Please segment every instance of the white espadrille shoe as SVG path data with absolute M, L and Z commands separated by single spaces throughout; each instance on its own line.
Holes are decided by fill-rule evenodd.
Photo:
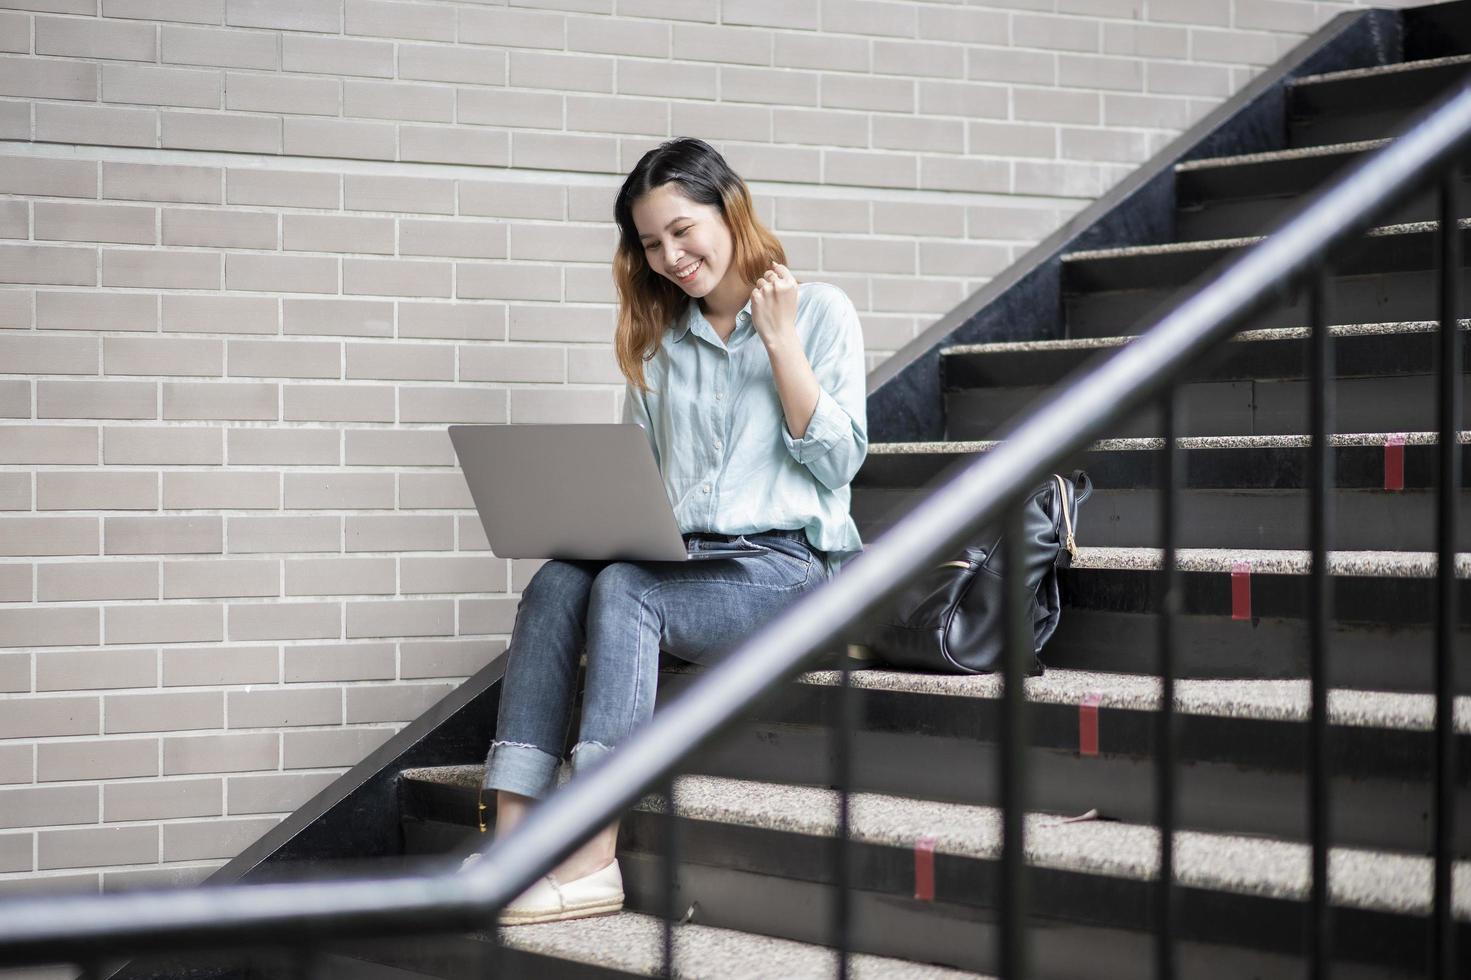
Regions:
M 624 896 L 620 867 L 616 859 L 603 869 L 570 881 L 562 882 L 550 874 L 542 877 L 502 910 L 499 920 L 501 925 L 514 925 L 556 921 L 617 913 L 623 908 Z

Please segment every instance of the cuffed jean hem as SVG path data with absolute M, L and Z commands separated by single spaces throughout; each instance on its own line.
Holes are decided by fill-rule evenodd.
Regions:
M 573 776 L 594 768 L 613 751 L 611 747 L 594 740 L 585 740 L 577 743 L 573 748 L 571 755 L 571 766 Z
M 560 758 L 528 744 L 505 742 L 493 742 L 488 756 L 482 788 L 500 790 L 538 799 L 548 796 L 556 788 Z

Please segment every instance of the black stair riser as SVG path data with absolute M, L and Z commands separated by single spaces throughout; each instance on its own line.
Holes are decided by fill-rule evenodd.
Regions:
M 1095 364 L 1118 352 L 1119 347 L 1101 349 L 1075 348 L 1011 351 L 992 351 L 947 354 L 941 359 L 945 391 L 952 392 L 967 389 L 1051 385 L 1087 365 Z M 1405 375 L 1429 375 L 1436 374 L 1440 337 L 1437 331 L 1338 336 L 1331 340 L 1334 379 L 1358 379 Z M 1305 380 L 1309 373 L 1309 342 L 1303 339 L 1237 341 L 1223 345 L 1216 355 L 1191 366 L 1181 380 L 1192 382 L 1258 380 Z M 1471 371 L 1471 350 L 1463 349 L 1462 371 Z
M 1183 616 L 1175 621 L 1174 672 L 1177 678 L 1220 679 L 1302 679 L 1308 676 L 1309 637 L 1305 620 L 1261 617 L 1248 622 L 1219 617 Z M 1326 676 L 1329 687 L 1391 692 L 1428 693 L 1434 690 L 1434 632 L 1428 627 L 1395 627 L 1330 624 Z M 1069 608 L 1041 656 L 1047 667 L 1156 676 L 1158 624 L 1154 616 Z M 1457 633 L 1455 650 L 1463 662 L 1471 661 L 1471 631 L 1463 630 Z M 1458 695 L 1471 695 L 1471 670 L 1459 670 L 1455 687 Z
M 1293 201 L 1300 202 L 1355 164 L 1362 161 L 1382 147 L 1346 150 L 1329 147 L 1330 152 L 1320 151 L 1307 155 L 1223 161 L 1176 171 L 1177 232 L 1175 242 L 1238 236 L 1229 234 L 1181 234 L 1180 217 L 1205 218 L 1207 212 L 1220 211 L 1223 216 L 1235 208 L 1273 205 L 1277 210 L 1277 221 L 1284 219 Z M 1380 224 L 1403 223 L 1395 218 L 1410 209 L 1423 216 L 1412 220 L 1430 220 L 1439 217 L 1438 211 L 1429 205 L 1435 200 L 1436 190 L 1428 189 L 1393 214 L 1379 219 Z M 1471 174 L 1471 165 L 1464 162 L 1460 164 L 1463 177 Z M 1269 224 L 1246 234 L 1261 234 L 1271 230 Z
M 682 857 L 677 908 L 694 907 L 693 922 L 820 943 L 831 940 L 831 910 L 836 886 L 832 839 L 682 818 L 677 831 Z M 913 849 L 857 842 L 850 845 L 850 871 L 856 909 L 853 930 L 863 952 L 981 971 L 997 970 L 993 933 L 979 943 L 977 933 L 991 933 L 1002 888 L 997 860 L 942 854 L 934 855 L 934 900 L 915 899 Z M 1046 952 L 1039 940 L 1033 950 L 1038 976 L 1075 977 L 1088 955 L 1114 954 L 1120 944 L 1130 953 L 1109 962 L 1119 975 L 1146 975 L 1154 917 L 1151 882 L 1028 866 L 1026 880 L 1030 926 L 1037 941 L 1062 928 L 1087 935 L 1064 953 Z M 1289 958 L 1301 955 L 1304 908 L 1298 901 L 1180 887 L 1175 932 L 1182 943 L 1216 946 L 1216 955 L 1238 967 L 1243 946 Z M 1337 960 L 1409 970 L 1423 958 L 1423 917 L 1337 908 L 1334 956 Z M 620 858 L 628 900 L 633 907 L 653 914 L 662 908 L 661 848 L 668 832 L 668 818 L 640 811 L 625 819 Z M 1301 966 L 1266 975 L 1298 977 Z
M 1270 233 L 1280 226 L 1318 186 L 1315 182 L 1299 191 L 1270 195 L 1264 192 L 1245 193 L 1238 197 L 1181 199 L 1175 215 L 1175 241 L 1193 241 L 1256 236 Z M 1438 191 L 1422 192 L 1379 219 L 1378 223 L 1385 225 L 1429 221 L 1439 218 Z M 1462 183 L 1460 217 L 1471 217 L 1467 182 Z M 1336 155 L 1327 159 L 1337 163 L 1346 162 Z M 1177 174 L 1177 180 L 1198 172 L 1188 172 Z M 1267 165 L 1239 168 L 1258 169 Z
M 955 739 L 989 751 L 1001 740 L 1001 699 L 854 688 L 862 735 L 888 735 L 908 741 L 914 758 L 929 761 L 926 748 L 932 738 Z M 1240 769 L 1294 775 L 1306 768 L 1309 727 L 1305 721 L 1182 713 L 1178 713 L 1172 744 L 1183 767 L 1217 764 Z M 1033 701 L 1028 705 L 1029 745 L 1087 765 L 1108 757 L 1149 762 L 1156 747 L 1156 712 L 1146 709 L 1098 707 L 1098 757 L 1080 755 L 1079 705 Z M 1336 775 L 1359 782 L 1402 780 L 1409 784 L 1424 784 L 1431 776 L 1432 731 L 1333 724 L 1329 731 L 1329 761 Z M 827 732 L 838 710 L 839 689 L 832 685 L 793 684 L 748 716 L 748 731 Z M 673 674 L 661 678 L 660 697 L 666 700 L 693 676 Z M 1462 750 L 1457 769 L 1461 782 L 1471 778 L 1471 758 Z M 1471 742 L 1471 737 L 1457 735 L 1458 746 Z
M 1308 381 L 1206 381 L 1184 384 L 1177 390 L 1176 431 L 1181 436 L 1300 435 L 1308 430 Z M 1435 431 L 1439 428 L 1436 377 L 1407 375 L 1378 378 L 1349 378 L 1334 383 L 1330 431 L 1343 433 Z M 1004 437 L 1014 420 L 1052 396 L 1049 388 L 993 388 L 946 392 L 946 438 L 951 441 L 990 440 Z M 1149 405 L 1108 426 L 1103 438 L 1158 437 L 1162 429 L 1157 405 Z M 1463 398 L 1471 389 L 1471 378 L 1462 375 Z
M 1397 109 L 1412 112 L 1454 88 L 1471 73 L 1471 63 L 1455 63 L 1353 75 L 1346 77 L 1293 82 L 1288 88 L 1287 110 L 1289 118 L 1299 120 L 1326 114 L 1356 115 L 1386 109 Z
M 863 730 L 853 735 L 854 790 L 998 806 L 998 755 L 994 745 L 960 738 Z M 1307 784 L 1301 772 L 1265 771 L 1222 762 L 1183 762 L 1177 771 L 1177 825 L 1180 829 L 1267 836 L 1305 841 Z M 1029 780 L 1029 807 L 1048 812 L 1077 815 L 1096 808 L 1101 817 L 1146 825 L 1154 819 L 1154 760 L 1116 754 L 1082 758 L 1075 752 L 1031 748 L 1021 758 Z M 1430 846 L 1430 788 L 1426 783 L 1397 778 L 1359 780 L 1338 775 L 1336 766 L 1330 789 L 1334 844 L 1426 854 Z M 811 726 L 771 725 L 740 729 L 723 745 L 700 755 L 690 771 L 731 778 L 831 786 L 831 732 Z M 1471 829 L 1457 827 L 1456 853 L 1461 859 L 1471 854 Z M 1458 793 L 1458 809 L 1471 804 L 1471 791 Z
M 992 974 L 997 968 L 998 932 L 993 914 L 972 915 L 885 895 L 859 891 L 851 894 L 852 935 L 857 952 L 900 949 L 908 959 L 941 963 Z M 735 869 L 690 868 L 679 899 L 701 895 L 719 896 L 722 908 L 745 913 L 740 920 L 750 929 L 767 920 L 783 937 L 810 942 L 831 941 L 831 887 L 784 879 L 775 887 L 763 876 Z M 1108 976 L 1147 976 L 1153 941 L 1146 935 L 1113 928 L 1084 926 L 1052 920 L 1037 920 L 1028 934 L 1029 974 L 1042 978 L 1096 977 L 1100 960 L 1108 963 Z M 1299 958 L 1213 943 L 1189 942 L 1182 944 L 1180 959 L 1184 974 L 1193 978 L 1300 977 L 1304 966 Z M 1417 974 L 1400 964 L 1353 964 L 1356 977 L 1411 977 Z M 658 864 L 646 858 L 630 860 L 629 872 L 636 888 L 658 875 Z M 783 917 L 768 909 L 773 905 L 790 913 Z M 1358 916 L 1350 916 L 1345 925 L 1358 926 Z
M 1405 10 L 1400 14 L 1402 38 L 1403 60 L 1407 61 L 1446 57 L 1471 52 L 1471 13 L 1460 3 L 1420 4 Z
M 1289 199 L 1313 192 L 1330 179 L 1373 151 L 1353 150 L 1273 159 L 1215 163 L 1176 171 L 1176 202 L 1179 209 L 1221 206 L 1258 199 Z
M 1392 136 L 1402 131 L 1412 118 L 1443 97 L 1465 79 L 1471 66 L 1464 62 L 1447 65 L 1293 85 L 1289 87 L 1287 101 L 1287 125 L 1289 144 L 1293 147 L 1319 145 Z
M 1326 318 L 1333 323 L 1365 323 L 1439 320 L 1439 273 L 1428 269 L 1414 272 L 1367 273 L 1333 277 L 1329 282 Z M 1073 338 L 1127 336 L 1140 334 L 1194 292 L 1191 284 L 1175 285 L 1164 279 L 1160 287 L 1087 292 L 1067 296 L 1064 300 L 1065 336 Z M 1310 321 L 1306 302 L 1300 292 L 1250 317 L 1240 329 L 1300 327 Z M 1462 275 L 1462 296 L 1471 295 L 1471 276 Z
M 1182 448 L 1181 490 L 1304 490 L 1309 449 L 1299 446 Z M 854 482 L 854 502 L 866 494 L 893 491 L 901 492 L 936 488 L 987 450 L 960 453 L 928 452 L 870 453 Z M 1157 447 L 1142 449 L 1093 449 L 1074 455 L 1057 466 L 1060 474 L 1083 468 L 1096 491 L 1152 490 L 1163 484 L 1161 450 Z M 1382 490 L 1386 477 L 1386 447 L 1379 445 L 1331 447 L 1330 452 L 1334 487 L 1341 490 Z M 1434 490 L 1438 465 L 1438 449 L 1433 443 L 1403 446 L 1403 490 L 1388 493 Z M 1471 485 L 1471 453 L 1459 454 L 1461 486 Z
M 1236 448 L 1194 448 L 1182 450 L 1183 489 L 1298 490 L 1305 488 L 1309 453 L 1306 447 L 1240 447 Z M 914 453 L 869 453 L 854 483 L 854 503 L 864 493 L 885 489 L 900 490 L 936 487 L 954 471 L 974 461 L 981 453 Z M 1059 473 L 1084 468 L 1096 490 L 1156 489 L 1163 484 L 1161 452 L 1157 449 L 1137 450 L 1091 450 L 1077 455 L 1058 467 Z M 1380 489 L 1384 486 L 1386 461 L 1384 446 L 1336 446 L 1330 449 L 1334 486 L 1343 489 Z M 1432 444 L 1403 446 L 1403 484 L 1407 491 L 1434 489 L 1439 449 Z M 1461 486 L 1471 486 L 1471 453 L 1460 452 Z
M 1178 511 L 1177 547 L 1211 549 L 1306 550 L 1310 545 L 1308 522 L 1308 494 L 1304 491 L 1186 489 L 1175 498 Z M 1331 501 L 1329 539 L 1331 549 L 1435 551 L 1436 544 L 1436 496 L 1432 490 L 1395 492 L 1350 490 L 1334 492 Z M 1161 547 L 1160 510 L 1163 494 L 1154 490 L 1095 490 L 1083 507 L 1075 539 L 1080 547 Z M 926 490 L 887 491 L 869 490 L 854 493 L 851 513 L 865 540 L 875 540 L 926 496 Z M 1471 492 L 1462 492 L 1458 512 L 1457 551 L 1471 550 Z
M 1395 577 L 1364 575 L 1333 575 L 1329 579 L 1331 617 L 1340 623 L 1370 626 L 1422 626 L 1433 622 L 1435 606 L 1435 579 L 1426 577 Z M 1061 598 L 1065 607 L 1131 613 L 1158 613 L 1158 572 L 1144 569 L 1064 568 L 1060 575 Z M 1252 617 L 1301 619 L 1306 615 L 1309 578 L 1306 574 L 1281 574 L 1259 571 L 1251 572 L 1248 587 Z M 1181 574 L 1181 613 L 1229 619 L 1233 614 L 1233 572 L 1223 571 L 1188 571 Z M 1457 579 L 1458 621 L 1463 628 L 1471 625 L 1471 579 Z

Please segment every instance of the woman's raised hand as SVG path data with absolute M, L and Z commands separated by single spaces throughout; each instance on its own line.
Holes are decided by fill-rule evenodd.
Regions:
M 798 283 L 788 268 L 779 263 L 775 263 L 755 283 L 751 295 L 752 325 L 768 349 L 797 345 L 796 318 L 798 299 Z

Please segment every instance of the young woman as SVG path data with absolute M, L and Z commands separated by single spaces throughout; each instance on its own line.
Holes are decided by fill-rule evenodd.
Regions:
M 524 589 L 512 632 L 495 736 L 482 788 L 496 790 L 497 835 L 514 827 L 534 801 L 554 789 L 570 717 L 579 659 L 586 652 L 587 672 L 578 739 L 570 755 L 574 774 L 596 763 L 653 714 L 659 650 L 693 662 L 711 663 L 777 612 L 823 582 L 863 546 L 849 512 L 850 482 L 867 452 L 864 354 L 858 316 L 847 296 L 834 285 L 796 282 L 780 243 L 756 217 L 747 187 L 715 149 L 699 139 L 679 137 L 646 153 L 625 180 L 614 205 L 620 237 L 612 269 L 620 297 L 615 354 L 627 380 L 623 418 L 644 427 L 688 547 L 698 549 L 757 548 L 759 556 L 685 563 L 548 561 Z M 502 923 L 526 923 L 616 912 L 624 902 L 614 823 L 505 908 Z

